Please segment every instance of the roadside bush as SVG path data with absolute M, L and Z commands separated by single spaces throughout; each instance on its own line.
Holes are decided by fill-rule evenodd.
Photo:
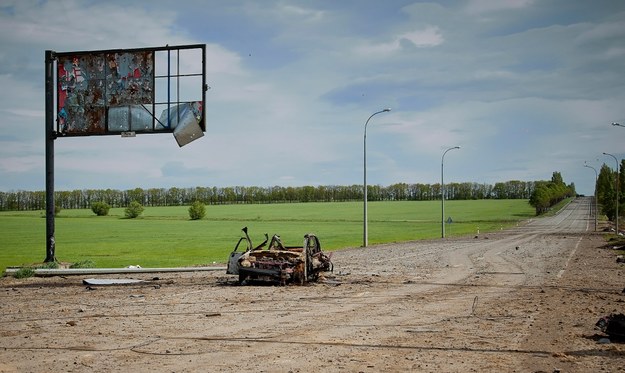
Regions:
M 82 261 L 76 262 L 70 265 L 69 269 L 83 269 L 94 268 L 96 267 L 95 263 L 91 260 L 87 259 Z
M 35 269 L 57 269 L 59 268 L 59 264 L 55 261 L 51 261 L 53 262 L 46 262 L 40 265 L 35 266 Z
M 189 208 L 189 215 L 191 220 L 198 220 L 202 219 L 205 215 L 206 211 L 205 210 L 205 206 L 202 202 L 198 201 L 195 201 Z
M 55 205 L 54 211 L 54 215 L 57 216 L 61 211 L 61 207 L 57 205 Z
M 101 202 L 97 201 L 99 202 L 93 202 L 91 205 L 91 210 L 98 216 L 107 216 L 111 207 L 105 202 Z
M 59 264 L 55 261 L 51 262 L 46 262 L 39 264 L 34 264 L 30 266 L 26 267 L 22 267 L 13 273 L 13 277 L 19 279 L 27 278 L 32 277 L 35 275 L 37 269 L 59 269 Z
M 125 210 L 125 216 L 128 218 L 136 218 L 142 214 L 144 210 L 144 208 L 140 203 L 136 201 L 132 201 L 129 205 Z
M 21 268 L 14 273 L 13 276 L 15 278 L 20 279 L 32 277 L 35 275 L 35 271 L 33 268 L 27 267 L 23 267 L 25 268 Z

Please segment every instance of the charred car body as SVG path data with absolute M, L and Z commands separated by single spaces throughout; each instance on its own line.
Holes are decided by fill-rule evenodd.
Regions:
M 229 258 L 226 274 L 239 275 L 239 282 L 242 283 L 247 280 L 264 280 L 278 282 L 283 285 L 290 283 L 299 284 L 317 280 L 321 272 L 334 270 L 330 256 L 323 252 L 318 238 L 313 234 L 305 234 L 302 246 L 285 246 L 278 235 L 274 235 L 266 248 L 269 238 L 265 233 L 265 241 L 254 248 L 246 227 L 242 229 L 244 236 L 240 238 Z

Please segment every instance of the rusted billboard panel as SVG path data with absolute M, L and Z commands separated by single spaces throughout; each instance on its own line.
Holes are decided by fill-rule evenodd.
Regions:
M 154 51 L 139 51 L 135 52 L 66 55 L 59 57 L 57 67 L 58 88 L 57 93 L 59 128 L 59 133 L 83 135 L 107 133 L 107 109 L 113 109 L 113 127 L 119 127 L 119 112 L 127 112 L 130 119 L 130 107 L 134 105 L 137 113 L 152 105 L 154 101 Z M 147 116 L 138 114 L 136 126 L 151 127 L 151 112 Z
M 202 136 L 205 130 L 204 107 L 206 86 L 205 63 L 205 45 L 188 45 L 124 50 L 108 50 L 55 53 L 56 91 L 56 112 L 57 116 L 56 137 L 102 135 L 132 135 L 139 133 L 173 133 L 180 147 Z

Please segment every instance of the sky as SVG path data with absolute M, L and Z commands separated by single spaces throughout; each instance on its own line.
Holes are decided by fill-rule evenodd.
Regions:
M 363 184 L 364 125 L 373 113 L 392 108 L 369 119 L 366 132 L 367 183 L 386 186 L 396 183 L 440 183 L 442 154 L 451 147 L 460 146 L 444 156 L 444 182 L 494 183 L 512 180 L 549 180 L 555 170 L 580 193 L 593 195 L 595 174 L 585 163 L 598 171 L 603 164 L 616 168 L 612 154 L 619 160 L 625 156 L 625 128 L 611 125 L 614 121 L 625 125 L 625 2 L 620 0 L 460 0 L 456 1 L 350 0 L 227 0 L 130 1 L 51 0 L 0 0 L 0 127 L 0 191 L 45 190 L 45 120 L 44 59 L 46 50 L 62 52 L 207 44 L 206 132 L 202 138 L 180 148 L 171 134 L 58 138 L 54 143 L 55 190 L 189 187 L 345 185 Z

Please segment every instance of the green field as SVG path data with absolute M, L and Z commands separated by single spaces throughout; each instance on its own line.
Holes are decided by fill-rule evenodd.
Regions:
M 130 265 L 140 265 L 144 267 L 171 267 L 223 263 L 241 235 L 241 228 L 247 226 L 254 243 L 261 243 L 264 233 L 279 234 L 286 245 L 299 245 L 305 233 L 314 233 L 318 235 L 325 250 L 362 246 L 363 226 L 363 207 L 361 202 L 333 203 L 256 204 L 248 205 L 206 205 L 206 218 L 194 221 L 189 219 L 187 207 L 147 207 L 141 217 L 134 219 L 125 219 L 123 209 L 111 209 L 109 216 L 97 217 L 89 210 L 62 210 L 56 219 L 56 258 L 62 262 L 94 261 L 97 267 L 124 267 Z M 372 202 L 368 203 L 369 229 L 369 245 L 441 237 L 441 201 L 403 202 Z M 534 209 L 524 200 L 474 200 L 470 201 L 445 201 L 445 217 L 452 217 L 453 223 L 446 226 L 447 237 L 467 235 L 496 230 L 513 225 L 534 216 Z M 43 211 L 0 212 L 0 273 L 7 267 L 41 263 L 45 256 L 45 215 Z

